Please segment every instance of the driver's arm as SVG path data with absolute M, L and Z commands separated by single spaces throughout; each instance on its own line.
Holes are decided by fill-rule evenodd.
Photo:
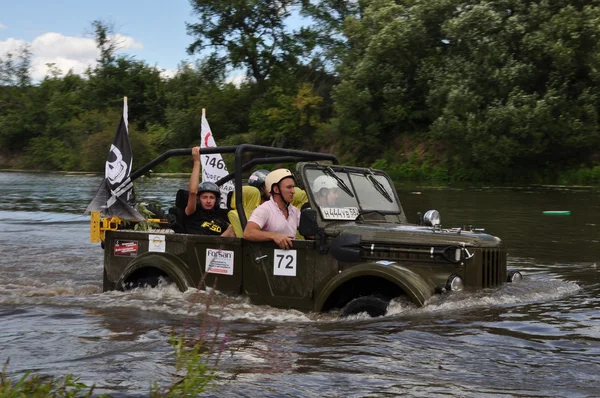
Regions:
M 277 244 L 281 249 L 290 249 L 293 245 L 292 243 L 293 237 L 286 236 L 286 235 L 268 231 L 261 230 L 260 226 L 256 222 L 249 221 L 246 226 L 244 230 L 244 238 L 251 241 L 267 241 L 271 240 Z

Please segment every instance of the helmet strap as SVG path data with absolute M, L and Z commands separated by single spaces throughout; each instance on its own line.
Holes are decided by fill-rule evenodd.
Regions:
M 283 196 L 280 191 L 281 191 L 281 189 L 278 182 L 276 185 L 278 189 L 279 192 L 274 192 L 274 190 L 272 190 L 272 195 L 279 195 L 281 198 L 287 209 L 290 206 L 291 202 L 286 202 Z

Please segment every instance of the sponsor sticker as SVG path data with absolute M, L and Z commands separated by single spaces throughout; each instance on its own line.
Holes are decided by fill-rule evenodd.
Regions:
M 205 271 L 209 273 L 219 274 L 226 275 L 233 275 L 234 267 L 234 251 L 215 249 L 206 249 L 206 266 Z
M 165 237 L 165 235 L 156 235 L 150 234 L 149 237 L 149 247 L 148 251 L 151 252 L 165 252 L 166 248 Z
M 116 240 L 114 246 L 114 256 L 137 256 L 138 250 L 138 241 L 132 241 Z
M 360 215 L 358 208 L 354 207 L 335 208 L 331 207 L 322 207 L 320 208 L 323 218 L 323 219 L 334 220 L 354 220 Z

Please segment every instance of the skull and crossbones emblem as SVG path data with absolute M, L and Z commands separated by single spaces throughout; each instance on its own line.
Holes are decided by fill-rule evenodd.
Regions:
M 127 173 L 128 167 L 125 161 L 123 161 L 123 157 L 121 151 L 115 145 L 111 145 L 110 154 L 105 166 L 105 175 L 108 179 L 111 184 L 121 183 L 125 177 Z M 115 159 L 112 162 L 111 159 Z

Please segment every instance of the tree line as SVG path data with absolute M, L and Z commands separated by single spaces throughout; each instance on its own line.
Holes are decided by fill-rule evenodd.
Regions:
M 120 117 L 123 95 L 129 98 L 130 136 L 137 168 L 166 150 L 198 145 L 202 111 L 204 107 L 219 146 L 247 143 L 334 153 L 345 163 L 384 169 L 397 179 L 405 178 L 445 182 L 468 181 L 517 182 L 600 182 L 600 133 L 598 128 L 600 104 L 600 4 L 578 0 L 500 0 L 496 1 L 420 0 L 246 0 L 236 1 L 190 0 L 197 22 L 187 24 L 188 34 L 194 39 L 187 52 L 203 56 L 193 64 L 181 64 L 176 76 L 165 79 L 157 68 L 127 55 L 118 55 L 112 29 L 101 20 L 92 23 L 100 55 L 97 64 L 82 75 L 61 72 L 51 65 L 43 81 L 31 82 L 31 54 L 27 46 L 0 59 L 0 166 L 32 169 L 101 171 Z M 161 171 L 189 171 L 189 159 L 171 159 Z M 245 70 L 248 78 L 238 86 L 226 80 L 232 68 Z M 306 25 L 292 30 L 287 23 L 291 15 L 305 17 Z

